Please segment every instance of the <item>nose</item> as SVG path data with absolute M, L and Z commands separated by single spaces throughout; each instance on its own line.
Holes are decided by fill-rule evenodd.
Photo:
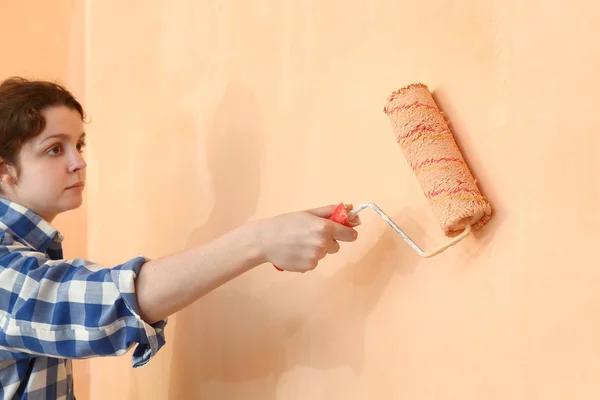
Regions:
M 82 170 L 86 168 L 87 164 L 82 154 L 78 151 L 74 151 L 72 157 L 70 157 L 69 167 L 69 171 L 72 172 L 76 172 Z

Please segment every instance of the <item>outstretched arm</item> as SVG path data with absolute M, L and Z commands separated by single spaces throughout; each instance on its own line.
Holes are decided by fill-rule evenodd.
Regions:
M 202 296 L 226 282 L 265 262 L 270 262 L 288 271 L 305 272 L 315 268 L 320 259 L 339 250 L 338 241 L 355 241 L 358 233 L 352 228 L 327 220 L 334 210 L 336 206 L 327 206 L 322 208 L 287 214 L 247 224 L 233 230 L 214 240 L 199 247 L 159 259 L 147 262 L 142 268 L 136 283 L 137 298 L 142 318 L 149 322 L 158 321 L 190 304 Z

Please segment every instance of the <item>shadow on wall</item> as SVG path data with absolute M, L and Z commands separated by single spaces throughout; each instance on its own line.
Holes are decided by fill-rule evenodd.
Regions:
M 382 223 L 382 235 L 359 261 L 342 267 L 334 276 L 326 277 L 316 271 L 274 284 L 258 296 L 250 293 L 248 277 L 230 282 L 178 313 L 175 329 L 169 340 L 173 348 L 169 398 L 244 398 L 277 399 L 277 382 L 282 374 L 300 365 L 321 369 L 349 366 L 357 373 L 361 371 L 364 363 L 364 322 L 377 303 L 383 290 L 395 273 L 411 273 L 420 260 L 388 226 Z M 264 147 L 264 134 L 260 108 L 252 93 L 246 88 L 231 84 L 215 111 L 213 124 L 208 137 L 207 153 L 214 191 L 215 205 L 206 223 L 195 231 L 190 240 L 190 246 L 208 241 L 248 221 L 255 214 L 260 188 L 260 162 Z M 413 218 L 394 217 L 418 241 L 423 240 L 413 210 L 405 213 Z
M 260 107 L 253 94 L 247 88 L 229 83 L 223 98 L 214 111 L 212 124 L 207 138 L 206 149 L 207 164 L 211 174 L 214 206 L 205 224 L 194 231 L 189 239 L 187 248 L 212 240 L 247 221 L 255 212 L 260 191 L 260 162 L 264 147 L 264 133 Z M 241 340 L 238 336 L 245 325 L 243 317 L 258 314 L 262 310 L 245 312 L 246 307 L 255 308 L 251 299 L 231 295 L 230 287 L 235 283 L 230 282 L 178 313 L 175 329 L 170 338 L 173 349 L 169 398 L 192 398 L 199 395 L 212 374 L 227 375 L 228 365 L 251 362 L 243 352 L 230 354 L 225 348 L 233 348 Z M 256 329 L 264 329 L 257 320 Z

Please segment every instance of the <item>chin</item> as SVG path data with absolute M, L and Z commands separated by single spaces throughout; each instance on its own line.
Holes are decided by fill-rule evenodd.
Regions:
M 80 207 L 83 203 L 83 199 L 84 198 L 80 197 L 78 198 L 74 198 L 63 201 L 60 208 L 61 208 L 62 212 L 64 212 L 74 210 Z
M 83 199 L 81 198 L 71 204 L 71 210 L 79 208 L 83 203 Z

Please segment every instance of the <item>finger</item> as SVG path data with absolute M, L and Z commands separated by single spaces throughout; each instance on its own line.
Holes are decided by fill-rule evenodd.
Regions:
M 328 246 L 327 251 L 328 254 L 334 254 L 338 252 L 340 248 L 340 244 L 336 241 L 337 240 L 331 239 L 331 244 Z
M 326 248 L 322 248 L 317 255 L 317 259 L 320 260 L 324 258 L 325 258 L 328 253 L 328 247 Z
M 346 242 L 352 242 L 356 240 L 358 236 L 358 231 L 353 228 L 345 226 L 341 224 L 334 223 L 333 229 L 333 233 L 332 238 L 335 240 Z

